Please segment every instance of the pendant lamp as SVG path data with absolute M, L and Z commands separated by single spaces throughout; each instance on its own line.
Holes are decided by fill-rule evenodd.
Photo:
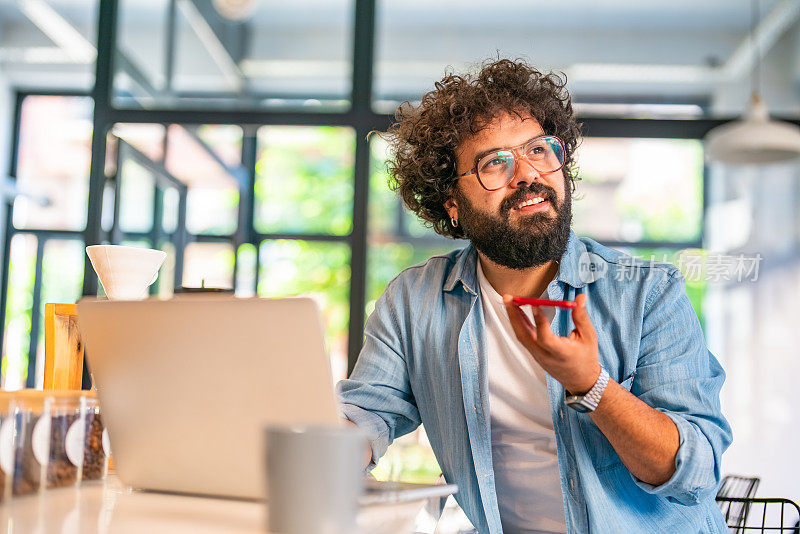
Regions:
M 766 164 L 793 160 L 800 157 L 800 127 L 794 124 L 770 119 L 768 111 L 758 91 L 760 64 L 760 57 L 756 50 L 754 26 L 758 10 L 758 0 L 753 0 L 751 23 L 750 40 L 754 56 L 754 73 L 752 77 L 752 95 L 749 108 L 743 119 L 726 123 L 711 130 L 704 139 L 706 158 L 710 161 L 731 164 Z

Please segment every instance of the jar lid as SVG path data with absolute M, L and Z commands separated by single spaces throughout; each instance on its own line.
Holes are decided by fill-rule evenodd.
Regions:
M 43 409 L 45 402 L 49 399 L 54 407 L 80 408 L 81 398 L 89 400 L 95 401 L 97 397 L 96 391 L 84 390 L 52 390 L 22 389 L 10 393 L 13 400 L 17 401 L 23 408 L 39 411 Z

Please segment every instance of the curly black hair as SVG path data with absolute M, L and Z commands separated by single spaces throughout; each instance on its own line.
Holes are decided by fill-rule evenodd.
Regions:
M 528 65 L 524 60 L 499 59 L 484 62 L 476 75 L 447 73 L 443 79 L 435 83 L 435 89 L 424 95 L 420 104 L 415 107 L 408 102 L 401 104 L 395 114 L 396 122 L 390 127 L 386 136 L 391 154 L 387 166 L 390 176 L 390 186 L 399 193 L 406 206 L 441 235 L 454 238 L 465 237 L 461 227 L 452 228 L 444 204 L 451 196 L 456 183 L 456 149 L 465 139 L 485 128 L 498 113 L 530 114 L 539 122 L 546 134 L 559 136 L 564 143 L 566 156 L 563 171 L 574 192 L 576 178 L 573 155 L 580 140 L 580 126 L 575 119 L 569 94 L 566 89 L 566 76 L 553 73 L 545 74 Z

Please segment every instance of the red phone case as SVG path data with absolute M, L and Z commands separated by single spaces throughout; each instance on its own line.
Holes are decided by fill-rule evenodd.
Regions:
M 517 305 L 549 306 L 565 308 L 575 308 L 578 304 L 573 301 L 558 300 L 540 299 L 520 297 L 513 297 L 512 302 Z

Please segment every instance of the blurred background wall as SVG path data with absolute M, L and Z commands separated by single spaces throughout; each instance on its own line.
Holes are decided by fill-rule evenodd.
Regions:
M 796 298 L 800 293 L 800 190 L 797 163 L 757 167 L 707 164 L 701 139 L 710 129 L 743 114 L 755 80 L 772 114 L 797 123 L 800 115 L 800 0 L 652 0 L 647 2 L 579 0 L 555 3 L 508 0 L 490 3 L 473 0 L 301 0 L 296 2 L 201 0 L 0 0 L 0 177 L 8 194 L 0 209 L 2 235 L 2 385 L 11 390 L 41 381 L 42 305 L 103 291 L 86 269 L 83 246 L 97 241 L 163 248 L 170 256 L 153 291 L 165 296 L 181 285 L 235 288 L 238 295 L 313 295 L 323 308 L 334 374 L 342 378 L 358 354 L 364 321 L 387 282 L 405 267 L 461 245 L 437 236 L 405 212 L 387 184 L 385 142 L 367 132 L 385 130 L 398 103 L 418 100 L 447 70 L 464 71 L 491 57 L 523 57 L 542 69 L 564 71 L 586 136 L 578 155 L 581 179 L 573 224 L 577 232 L 641 257 L 676 263 L 686 274 L 688 292 L 710 345 L 729 373 L 722 400 L 735 432 L 735 442 L 725 457 L 724 472 L 762 476 L 762 495 L 800 498 L 799 468 L 800 419 L 794 404 L 799 365 Z M 379 468 L 381 475 L 423 480 L 439 474 L 421 432 L 400 441 Z

